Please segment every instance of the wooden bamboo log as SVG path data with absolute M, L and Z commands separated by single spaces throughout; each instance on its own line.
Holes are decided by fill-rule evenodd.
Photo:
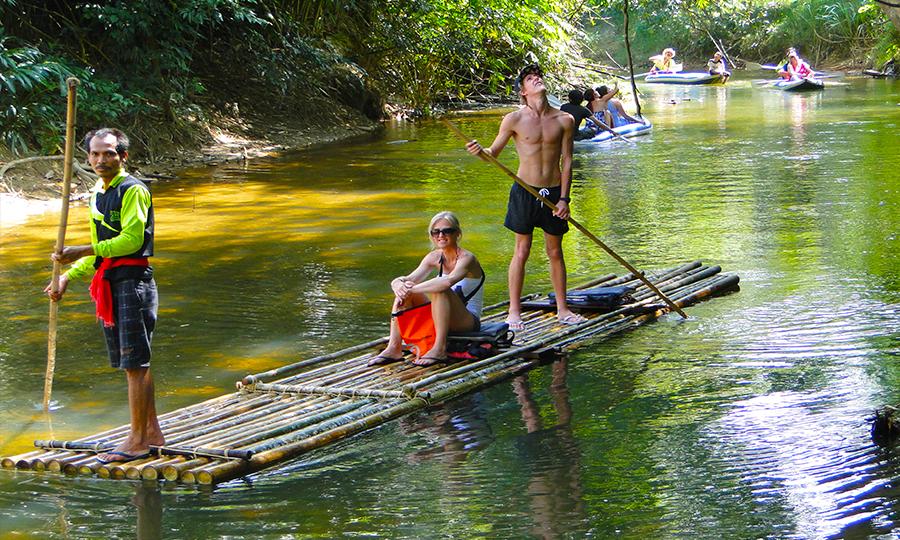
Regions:
M 227 403 L 235 394 L 227 394 L 160 416 L 160 422 L 164 430 L 172 426 L 171 421 L 193 416 L 196 411 L 201 409 L 205 406 L 219 405 L 223 402 Z M 94 444 L 107 444 L 112 448 L 122 441 L 130 430 L 130 425 L 124 425 L 87 437 L 67 442 L 72 443 L 79 443 L 86 442 Z M 24 457 L 33 455 L 37 456 L 45 453 L 40 451 L 34 451 L 11 458 L 4 458 L 1 465 L 6 468 L 16 467 L 16 461 Z M 35 446 L 40 446 L 39 441 L 35 441 Z
M 63 472 L 65 466 L 70 463 L 83 459 L 86 455 L 78 453 L 73 453 L 67 456 L 61 456 L 50 460 L 47 464 L 47 470 L 53 472 Z
M 578 345 L 589 339 L 594 340 L 624 331 L 630 327 L 642 325 L 649 320 L 657 318 L 667 312 L 667 308 L 661 305 L 659 309 L 649 313 L 631 315 L 601 326 L 585 329 L 581 332 L 576 333 L 563 340 L 554 343 L 554 345 L 567 348 L 571 346 Z M 684 290 L 680 290 L 672 294 L 672 298 L 676 302 L 682 301 L 685 295 Z M 696 287 L 697 290 L 701 289 L 704 285 L 702 284 Z
M 74 156 L 77 86 L 80 82 L 77 78 L 71 77 L 66 80 L 67 92 L 67 108 L 65 138 L 64 165 L 60 219 L 55 254 L 61 256 L 65 241 Z M 54 260 L 50 285 L 51 295 L 49 314 L 48 337 L 48 357 L 45 375 L 45 382 L 43 398 L 43 407 L 45 411 L 49 411 L 55 367 L 57 336 L 58 301 L 55 297 L 59 291 L 59 279 L 61 268 L 59 261 Z
M 265 422 L 266 418 L 282 411 L 294 412 L 301 410 L 304 404 L 281 401 L 226 418 L 218 422 L 210 423 L 193 431 L 180 434 L 176 437 L 168 438 L 167 443 L 176 444 L 184 444 L 197 441 L 210 434 L 217 433 L 224 434 L 235 428 L 245 428 L 247 423 Z
M 359 368 L 365 368 L 364 364 L 368 361 L 374 353 L 368 350 L 366 353 L 358 356 L 343 360 L 339 362 L 318 367 L 279 379 L 272 381 L 282 384 L 300 384 L 302 383 L 311 384 L 335 378 L 339 379 L 349 373 L 359 376 L 365 373 L 359 373 Z M 252 389 L 254 385 L 246 387 Z M 373 369 L 372 373 L 376 373 Z
M 5 469 L 11 469 L 16 468 L 16 464 L 20 461 L 26 462 L 35 457 L 36 457 L 44 452 L 38 451 L 31 451 L 21 454 L 15 456 L 5 457 L 0 461 L 0 465 Z
M 149 445 L 150 452 L 159 455 L 173 456 L 210 457 L 229 459 L 249 459 L 249 453 L 243 450 L 208 448 L 186 448 L 182 447 Z M 47 449 L 59 448 L 80 451 L 87 451 L 95 453 L 102 453 L 110 450 L 110 447 L 96 443 L 52 440 L 35 440 L 35 446 Z
M 309 366 L 315 365 L 322 362 L 338 358 L 345 355 L 371 348 L 388 341 L 388 337 L 384 337 L 362 344 L 346 348 L 336 352 L 318 356 L 313 358 L 301 361 L 264 372 L 245 376 L 242 382 L 245 385 L 249 385 L 259 382 L 286 375 Z
M 141 479 L 154 480 L 158 478 L 158 471 L 157 467 L 160 467 L 171 459 L 168 455 L 164 457 L 158 457 L 150 459 L 139 466 L 135 466 L 130 464 L 124 468 L 126 478 L 132 480 L 137 480 Z M 144 471 L 148 471 L 146 476 Z M 148 472 L 153 471 L 152 473 Z
M 258 440 L 258 436 L 272 431 L 292 422 L 300 422 L 314 415 L 319 415 L 340 406 L 347 402 L 342 397 L 323 400 L 317 400 L 311 403 L 307 401 L 296 403 L 296 406 L 286 409 L 281 409 L 265 415 L 251 425 L 238 424 L 225 428 L 220 431 L 213 431 L 182 442 L 185 445 L 204 445 L 216 447 L 226 446 L 235 448 L 245 446 L 251 441 Z M 269 410 L 263 410 L 262 413 L 269 413 Z
M 80 459 L 64 464 L 62 470 L 65 475 L 70 476 L 75 476 L 80 474 L 80 468 L 90 462 L 96 462 L 95 455 L 87 456 L 83 455 L 80 455 Z
M 228 444 L 240 447 L 245 447 L 251 444 L 260 444 L 265 441 L 279 436 L 327 420 L 335 418 L 366 406 L 369 401 L 349 401 L 345 400 L 319 411 L 297 417 L 286 416 L 283 420 L 252 429 L 245 429 L 236 437 L 215 440 L 213 444 Z
M 266 391 L 279 393 L 298 394 L 326 395 L 335 396 L 360 397 L 364 398 L 371 397 L 383 399 L 406 399 L 411 396 L 400 391 L 382 390 L 372 388 L 350 387 L 350 388 L 331 386 L 311 386 L 303 385 L 297 386 L 291 385 L 258 383 L 256 386 L 257 391 Z
M 175 463 L 171 463 L 164 466 L 162 472 L 164 478 L 169 481 L 174 481 L 179 480 L 180 475 L 183 471 L 202 466 L 210 462 L 210 460 L 205 458 L 199 458 Z
M 91 456 L 91 458 L 82 463 L 79 464 L 77 471 L 78 475 L 85 476 L 91 476 L 97 473 L 102 464 L 96 459 L 96 456 Z
M 340 414 L 333 414 L 310 418 L 303 422 L 298 422 L 273 431 L 271 436 L 264 439 L 259 443 L 250 447 L 254 454 L 269 451 L 283 445 L 286 445 L 315 433 L 329 429 L 328 426 L 338 426 L 348 422 L 357 417 L 369 414 L 385 406 L 372 398 L 366 398 L 361 400 L 347 402 Z
M 350 422 L 319 433 L 311 437 L 304 437 L 288 444 L 257 453 L 251 460 L 246 461 L 215 464 L 202 469 L 196 477 L 199 482 L 205 484 L 211 484 L 263 469 L 272 464 L 297 456 L 310 450 L 324 446 L 334 441 L 370 428 L 424 407 L 424 402 L 420 400 L 411 400 L 398 403 L 375 414 L 356 419 Z

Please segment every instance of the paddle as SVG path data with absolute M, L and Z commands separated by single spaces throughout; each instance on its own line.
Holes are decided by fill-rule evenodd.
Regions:
M 682 309 L 666 296 L 640 272 L 573 218 L 569 215 L 568 222 L 570 223 L 594 242 L 639 279 L 670 307 L 686 320 L 687 316 Z M 479 155 L 502 170 L 524 189 L 550 208 L 555 208 L 556 204 L 549 200 L 528 184 L 490 154 L 482 150 Z M 457 126 L 447 119 L 442 119 L 443 123 L 462 140 L 468 143 L 470 140 Z
M 773 71 L 777 70 L 779 66 L 773 65 L 765 65 L 745 60 L 743 60 L 746 67 L 750 69 L 761 70 L 768 70 Z M 843 78 L 846 74 L 842 72 L 833 72 L 813 71 L 813 77 L 818 79 L 827 78 Z
M 746 68 L 756 70 L 777 70 L 778 66 L 772 65 L 764 65 L 746 60 L 741 59 L 744 63 Z
M 637 145 L 637 142 L 631 140 L 614 131 L 614 130 L 604 123 L 595 119 L 591 121 L 601 129 L 608 132 L 612 134 L 613 138 L 614 138 L 633 144 Z
M 59 256 L 62 252 L 64 245 L 69 205 L 70 187 L 72 177 L 74 154 L 74 140 L 77 88 L 79 82 L 78 78 L 71 77 L 66 80 L 67 90 L 67 109 L 63 180 L 61 204 L 60 222 L 55 252 Z M 57 328 L 58 301 L 51 298 L 49 315 L 48 336 L 48 353 L 43 400 L 43 407 L 45 411 L 49 411 L 50 400 L 55 367 Z M 53 265 L 51 284 L 51 292 L 54 297 L 59 291 L 60 262 L 54 260 Z

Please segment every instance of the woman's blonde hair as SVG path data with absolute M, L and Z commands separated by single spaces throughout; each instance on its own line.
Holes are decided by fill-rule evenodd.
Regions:
M 462 231 L 458 217 L 452 211 L 443 211 L 434 215 L 430 222 L 427 233 L 430 241 L 433 243 L 433 238 L 431 235 L 431 230 L 433 229 L 436 222 L 443 219 L 449 222 L 453 228 L 457 229 L 459 235 L 462 236 Z

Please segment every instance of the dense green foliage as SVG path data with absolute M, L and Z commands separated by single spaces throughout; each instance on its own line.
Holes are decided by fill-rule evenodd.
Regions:
M 517 68 L 529 61 L 540 61 L 548 72 L 564 73 L 572 61 L 581 57 L 583 45 L 599 61 L 608 50 L 623 63 L 621 19 L 622 0 L 453 0 L 118 0 L 100 3 L 58 0 L 0 0 L 0 139 L 16 154 L 32 149 L 53 150 L 59 145 L 63 122 L 62 80 L 73 75 L 80 79 L 79 125 L 116 124 L 131 132 L 137 145 L 149 151 L 194 142 L 212 118 L 227 116 L 315 120 L 317 113 L 339 107 L 352 107 L 375 119 L 385 98 L 425 112 L 435 102 L 458 97 L 508 92 Z M 797 46 L 816 65 L 826 59 L 851 58 L 882 62 L 897 52 L 897 32 L 870 0 L 792 0 L 761 2 L 757 0 L 632 0 L 632 22 L 636 60 L 669 46 L 677 47 L 681 58 L 703 60 L 714 50 L 708 36 L 720 38 L 733 56 L 756 60 L 778 60 L 787 46 Z M 583 27 L 591 29 L 592 40 L 584 40 Z
M 73 74 L 81 79 L 79 122 L 83 125 L 114 122 L 133 133 L 137 143 L 151 150 L 165 142 L 180 144 L 196 134 L 210 112 L 240 110 L 240 114 L 313 116 L 327 106 L 350 106 L 375 117 L 379 115 L 381 94 L 420 109 L 446 97 L 496 91 L 508 85 L 521 63 L 532 59 L 555 65 L 563 64 L 574 43 L 575 0 L 451 0 L 323 0 L 301 1 L 271 0 L 118 0 L 104 3 L 22 0 L 0 0 L 0 23 L 7 33 L 0 37 L 0 105 L 3 115 L 0 134 L 15 153 L 30 147 L 53 148 L 57 143 L 64 102 L 57 91 L 63 78 Z
M 830 62 L 881 63 L 892 55 L 887 50 L 896 45 L 896 30 L 871 0 L 795 0 L 762 2 L 755 0 L 731 0 L 714 2 L 707 0 L 684 0 L 677 2 L 662 0 L 633 1 L 632 27 L 634 31 L 635 57 L 641 61 L 665 47 L 675 47 L 681 58 L 697 62 L 709 57 L 716 50 L 711 38 L 720 39 L 731 56 L 762 62 L 780 60 L 789 46 L 798 47 L 803 55 L 815 64 Z M 625 58 L 621 45 L 615 41 L 621 33 L 620 2 L 599 0 L 595 4 L 603 24 L 590 25 L 591 49 L 608 50 L 618 58 Z

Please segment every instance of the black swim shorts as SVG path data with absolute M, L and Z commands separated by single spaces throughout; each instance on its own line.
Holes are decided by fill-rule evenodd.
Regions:
M 158 307 L 158 295 L 155 280 L 151 279 L 125 279 L 111 283 L 115 326 L 106 327 L 101 323 L 105 335 L 110 364 L 113 368 L 132 369 L 149 367 L 150 363 L 152 335 L 156 324 Z
M 521 234 L 532 234 L 535 227 L 541 228 L 545 233 L 556 236 L 562 236 L 569 230 L 568 222 L 553 215 L 554 207 L 548 207 L 518 184 L 514 183 L 511 188 L 509 196 L 508 208 L 504 224 L 511 231 Z M 545 197 L 554 203 L 558 202 L 561 194 L 561 185 L 549 188 L 535 188 Z

